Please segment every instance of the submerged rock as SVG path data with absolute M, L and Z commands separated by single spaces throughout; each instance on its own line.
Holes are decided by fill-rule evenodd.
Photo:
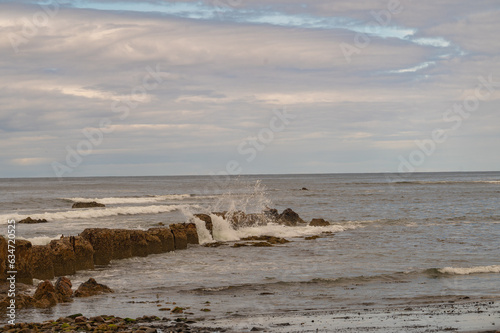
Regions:
M 88 208 L 101 207 L 105 207 L 105 205 L 94 201 L 92 202 L 75 202 L 72 206 L 72 208 Z
M 240 240 L 251 241 L 265 241 L 271 244 L 283 244 L 291 242 L 284 238 L 282 238 L 271 236 L 252 236 L 250 237 L 243 238 Z
M 44 223 L 49 222 L 45 219 L 33 219 L 30 217 L 28 217 L 19 221 L 18 222 L 18 223 L 29 224 Z
M 330 226 L 330 222 L 327 221 L 323 219 L 312 219 L 310 223 L 309 222 L 309 226 L 318 226 L 316 227 Z
M 91 278 L 89 280 L 81 284 L 75 292 L 74 295 L 76 297 L 87 297 L 96 295 L 104 293 L 111 293 L 115 292 L 112 289 L 105 285 L 97 283 L 95 279 Z

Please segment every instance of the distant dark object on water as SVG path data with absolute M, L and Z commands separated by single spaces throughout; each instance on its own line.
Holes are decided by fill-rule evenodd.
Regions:
M 94 201 L 92 202 L 77 202 L 72 205 L 72 208 L 86 208 L 101 207 L 105 207 L 105 205 Z
M 304 187 L 300 190 L 308 191 L 308 188 Z
M 19 221 L 18 223 L 33 224 L 40 223 L 44 223 L 49 222 L 45 219 L 33 219 L 30 217 L 28 217 L 24 219 Z

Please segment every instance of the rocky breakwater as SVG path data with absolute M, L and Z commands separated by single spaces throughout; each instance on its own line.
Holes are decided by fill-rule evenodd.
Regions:
M 188 244 L 199 244 L 196 225 L 192 223 L 183 223 L 179 224 L 173 224 L 165 228 L 152 228 L 146 231 L 136 230 L 98 228 L 85 229 L 79 236 L 62 237 L 45 245 L 32 245 L 28 240 L 16 240 L 16 259 L 17 281 L 21 283 L 32 284 L 34 278 L 41 280 L 50 280 L 55 277 L 75 274 L 76 271 L 92 269 L 97 265 L 108 265 L 111 260 L 129 258 L 135 256 L 144 256 L 178 250 L 186 249 Z M 0 235 L 0 271 L 1 283 L 5 283 L 7 258 L 7 240 Z

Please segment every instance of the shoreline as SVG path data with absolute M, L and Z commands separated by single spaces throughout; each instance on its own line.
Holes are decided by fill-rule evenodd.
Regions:
M 281 311 L 264 314 L 237 314 L 221 317 L 214 317 L 181 313 L 177 314 L 169 313 L 167 317 L 162 316 L 148 315 L 134 319 L 103 315 L 89 318 L 75 315 L 37 323 L 19 323 L 15 326 L 4 326 L 0 329 L 9 332 L 30 332 L 22 329 L 37 329 L 41 332 L 50 332 L 55 326 L 62 329 L 73 327 L 91 331 L 99 327 L 102 331 L 105 325 L 111 325 L 109 331 L 120 332 L 146 332 L 150 333 L 159 332 L 187 332 L 196 333 L 219 332 L 231 333 L 256 331 L 284 333 L 299 332 L 366 332 L 379 333 L 414 332 L 418 333 L 429 332 L 494 333 L 500 332 L 500 298 L 486 298 L 482 297 L 459 302 L 451 301 L 443 301 L 426 304 L 422 303 L 413 305 L 411 301 L 404 305 L 366 307 L 362 304 L 357 307 L 307 311 L 308 310 Z

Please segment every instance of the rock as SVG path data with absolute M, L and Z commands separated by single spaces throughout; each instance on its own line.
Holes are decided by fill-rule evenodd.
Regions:
M 298 224 L 305 223 L 296 212 L 289 208 L 287 208 L 279 215 L 278 222 L 287 226 L 297 226 Z
M 315 226 L 319 227 L 328 226 L 331 224 L 329 222 L 323 219 L 312 219 L 310 223 L 309 222 L 309 226 Z
M 170 228 L 174 237 L 174 242 L 175 250 L 187 249 L 187 243 L 186 226 L 183 224 L 177 223 L 179 224 L 172 224 L 171 223 Z
M 199 239 L 196 224 L 192 223 L 187 223 L 186 225 L 186 229 L 187 243 L 190 244 L 199 244 Z
M 279 213 L 277 209 L 275 209 L 267 208 L 267 209 L 263 211 L 264 215 L 266 216 L 268 220 L 274 221 L 279 219 Z
M 48 222 L 46 219 L 33 219 L 30 217 L 28 217 L 22 220 L 18 221 L 18 223 L 29 224 L 45 223 Z
M 210 215 L 206 214 L 194 214 L 194 216 L 204 222 L 205 222 L 205 226 L 212 236 L 213 238 L 213 223 L 211 218 Z
M 311 236 L 303 238 L 306 240 L 314 240 L 320 238 L 319 236 L 315 235 L 316 236 Z
M 159 237 L 153 235 L 146 232 L 144 232 L 148 246 L 148 254 L 156 254 L 163 253 L 163 247 L 162 242 Z
M 146 257 L 149 253 L 148 243 L 145 232 L 141 230 L 130 230 L 130 236 L 131 244 L 132 256 Z
M 28 295 L 21 293 L 17 292 L 15 298 L 15 303 L 16 309 L 20 309 L 33 307 L 36 305 L 37 301 L 32 297 Z M 11 298 L 7 296 L 2 300 L 0 302 L 0 308 L 5 309 L 11 304 Z
M 41 280 L 52 280 L 55 276 L 53 263 L 52 252 L 49 246 L 44 246 L 36 245 L 32 247 L 30 257 L 30 265 L 32 273 L 33 278 Z
M 92 202 L 77 202 L 72 205 L 72 208 L 88 208 L 101 207 L 105 207 L 105 205 L 94 201 Z
M 114 241 L 112 236 L 112 232 L 110 229 L 102 228 L 90 228 L 85 230 L 79 235 L 84 239 L 88 241 L 92 246 L 94 250 L 94 265 L 108 265 L 113 257 L 113 253 Z
M 57 298 L 59 302 L 67 302 L 71 300 L 71 297 L 73 293 L 72 288 L 72 284 L 70 280 L 68 278 L 64 277 L 59 277 L 56 282 L 55 285 L 55 290 Z
M 81 284 L 75 292 L 74 295 L 76 297 L 87 297 L 96 295 L 104 293 L 113 293 L 113 290 L 106 286 L 102 284 L 97 283 L 94 278 L 90 278 L 89 280 Z
M 0 235 L 0 279 L 3 283 L 7 277 L 6 271 L 7 263 L 7 239 Z
M 49 247 L 52 253 L 54 272 L 55 276 L 72 275 L 76 273 L 75 264 L 75 254 L 72 243 L 70 241 L 70 237 L 62 237 L 58 240 L 53 240 L 49 243 Z
M 240 240 L 251 241 L 266 241 L 271 244 L 283 244 L 291 242 L 284 238 L 282 238 L 271 236 L 252 236 L 250 237 L 243 238 Z
M 305 187 L 304 186 L 301 190 L 307 191 L 309 190 Z
M 17 271 L 16 278 L 16 282 L 20 283 L 29 284 L 29 285 L 33 284 L 33 279 L 30 262 L 31 253 L 32 245 L 30 241 L 24 240 L 16 239 L 15 248 L 15 256 L 16 258 L 15 267 Z
M 174 241 L 174 237 L 170 228 L 152 228 L 147 231 L 147 232 L 152 235 L 158 237 L 161 242 L 162 249 L 162 253 L 174 251 L 175 249 Z
M 82 270 L 94 269 L 94 259 L 93 261 L 94 254 L 94 250 L 90 242 L 83 238 L 79 236 L 72 236 L 68 238 L 72 245 L 75 256 L 75 271 Z
M 57 304 L 58 300 L 55 289 L 51 282 L 46 280 L 39 284 L 37 288 L 33 297 L 37 302 L 36 306 L 38 307 L 45 308 L 53 306 Z
M 257 243 L 252 243 L 251 246 L 258 247 L 272 247 L 273 245 L 267 242 L 255 242 Z
M 120 259 L 129 258 L 133 256 L 132 251 L 131 231 L 123 229 L 113 229 L 110 230 L 112 241 L 112 259 Z

